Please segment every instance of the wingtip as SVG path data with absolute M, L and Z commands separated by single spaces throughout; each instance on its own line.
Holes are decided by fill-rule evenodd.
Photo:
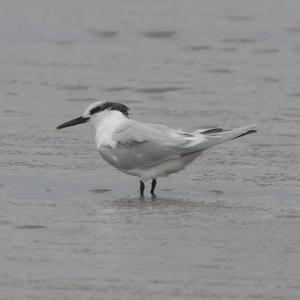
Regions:
M 254 124 L 249 126 L 249 130 L 253 130 L 255 132 L 259 131 L 258 130 L 258 125 Z
M 256 129 L 252 129 L 248 131 L 247 134 L 256 133 L 258 131 Z
M 233 138 L 234 139 L 247 135 L 254 133 L 258 132 L 257 131 L 256 129 L 253 129 L 249 127 L 250 128 L 246 131 L 240 134 Z

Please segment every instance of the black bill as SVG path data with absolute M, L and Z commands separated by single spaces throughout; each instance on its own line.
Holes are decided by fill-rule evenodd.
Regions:
M 83 123 L 87 122 L 89 119 L 90 118 L 85 118 L 81 116 L 77 118 L 76 118 L 62 124 L 55 128 L 58 130 L 63 128 L 72 126 Z

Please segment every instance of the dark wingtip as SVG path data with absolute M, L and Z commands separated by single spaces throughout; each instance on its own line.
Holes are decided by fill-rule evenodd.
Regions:
M 210 134 L 222 132 L 225 131 L 221 128 L 212 128 L 214 129 L 209 129 L 203 132 L 200 133 L 204 134 Z
M 248 130 L 248 131 L 241 134 L 233 138 L 234 139 L 244 136 L 250 134 L 255 133 L 258 131 L 255 129 L 250 129 L 252 130 Z
M 252 129 L 248 131 L 241 135 L 239 136 L 242 136 L 247 135 L 252 133 L 256 133 L 258 131 L 256 129 Z

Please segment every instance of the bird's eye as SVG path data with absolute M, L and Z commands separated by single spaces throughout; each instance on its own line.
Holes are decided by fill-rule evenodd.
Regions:
M 103 106 L 98 106 L 94 107 L 94 108 L 90 110 L 90 115 L 92 115 L 98 112 L 103 110 L 102 107 Z

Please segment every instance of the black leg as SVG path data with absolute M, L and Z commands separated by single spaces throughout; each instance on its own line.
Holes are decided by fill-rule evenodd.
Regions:
M 145 186 L 144 182 L 140 180 L 140 196 L 143 197 L 144 196 L 144 192 Z
M 154 193 L 157 182 L 156 179 L 153 179 L 151 185 L 151 193 L 154 197 L 155 195 L 155 193 Z

